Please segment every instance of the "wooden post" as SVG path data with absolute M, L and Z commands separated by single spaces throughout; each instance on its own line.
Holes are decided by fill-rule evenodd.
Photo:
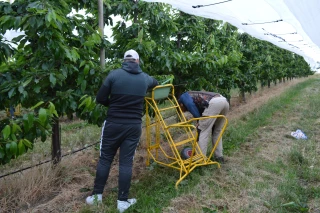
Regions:
M 99 28 L 101 31 L 102 39 L 104 39 L 104 19 L 103 4 L 103 0 L 98 0 L 98 10 L 99 24 Z M 104 69 L 105 63 L 105 50 L 103 46 L 101 46 L 100 51 L 100 65 L 102 69 Z
M 60 130 L 59 119 L 60 118 L 56 117 L 53 119 L 54 121 L 52 128 L 52 156 L 53 164 L 56 164 L 60 162 L 61 160 L 61 143 Z

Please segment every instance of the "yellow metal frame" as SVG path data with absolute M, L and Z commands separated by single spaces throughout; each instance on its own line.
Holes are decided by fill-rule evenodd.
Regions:
M 150 165 L 150 160 L 162 165 L 176 169 L 180 171 L 180 176 L 175 185 L 177 189 L 179 183 L 197 167 L 202 166 L 216 164 L 220 169 L 220 165 L 218 162 L 211 159 L 218 144 L 226 128 L 228 121 L 225 116 L 221 115 L 194 118 L 187 120 L 179 105 L 177 100 L 174 95 L 174 86 L 170 84 L 156 86 L 145 98 L 146 106 L 146 132 L 147 154 L 147 166 Z M 194 125 L 195 121 L 213 118 L 225 119 L 224 125 L 220 134 L 215 144 L 209 153 L 202 153 L 197 141 L 197 135 L 196 126 Z M 187 159 L 183 159 L 180 154 L 181 150 L 186 146 L 192 148 L 192 152 L 191 157 Z M 167 119 L 168 115 L 171 119 Z M 151 113 L 154 116 L 150 116 Z

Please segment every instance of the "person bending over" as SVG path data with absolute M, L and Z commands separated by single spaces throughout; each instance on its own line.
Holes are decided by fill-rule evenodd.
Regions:
M 202 116 L 227 115 L 229 108 L 229 104 L 226 98 L 219 94 L 214 92 L 196 91 L 189 91 L 184 93 L 179 97 L 178 102 L 183 112 L 184 111 L 188 111 L 192 114 L 194 118 L 198 118 Z M 198 143 L 203 154 L 206 155 L 207 151 L 209 137 L 210 138 L 211 136 L 213 145 L 214 146 L 224 125 L 224 118 L 214 118 L 210 119 L 205 119 L 199 120 L 197 129 L 200 131 Z M 222 137 L 219 142 L 214 153 L 215 160 L 221 163 L 224 163 Z

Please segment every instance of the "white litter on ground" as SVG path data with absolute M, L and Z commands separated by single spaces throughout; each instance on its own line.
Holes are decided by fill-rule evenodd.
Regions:
M 295 132 L 291 132 L 291 136 L 292 136 L 297 139 L 305 139 L 306 141 L 307 137 L 305 134 L 306 133 L 304 133 L 299 129 L 298 128 Z

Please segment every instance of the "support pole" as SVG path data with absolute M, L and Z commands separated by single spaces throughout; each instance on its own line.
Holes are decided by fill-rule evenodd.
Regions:
M 60 133 L 59 118 L 55 116 L 54 121 L 52 128 L 52 156 L 53 164 L 56 164 L 60 162 L 61 160 L 61 140 Z
M 104 21 L 103 4 L 103 0 L 98 0 L 98 12 L 99 16 L 98 14 L 99 20 L 99 30 L 101 30 L 102 39 L 104 39 Z M 103 46 L 101 46 L 100 51 L 100 65 L 103 70 L 105 66 L 105 50 Z

